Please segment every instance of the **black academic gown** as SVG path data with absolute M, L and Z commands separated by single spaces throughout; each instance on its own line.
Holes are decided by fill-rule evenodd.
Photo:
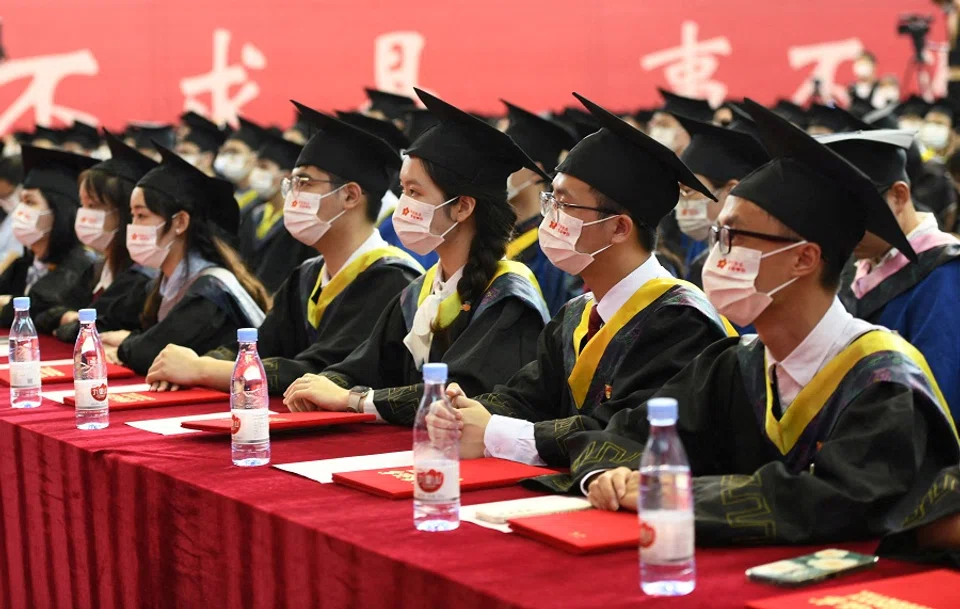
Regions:
M 258 347 L 268 379 L 268 389 L 271 395 L 281 395 L 291 383 L 304 374 L 320 372 L 329 366 L 343 360 L 370 335 L 373 321 L 384 311 L 384 306 L 420 275 L 421 270 L 415 262 L 402 257 L 385 257 L 374 263 L 361 273 L 328 304 L 316 328 L 308 321 L 308 299 L 318 300 L 321 292 L 313 293 L 323 266 L 323 258 L 315 257 L 298 266 L 274 295 L 274 305 L 260 329 Z M 234 361 L 237 356 L 236 340 L 231 340 L 206 356 L 225 361 Z
M 239 251 L 244 261 L 271 293 L 276 292 L 284 282 L 301 263 L 316 255 L 316 251 L 296 240 L 285 228 L 282 218 L 274 224 L 261 240 L 257 236 L 257 228 L 263 216 L 265 205 L 260 205 L 242 215 L 239 231 Z
M 86 306 L 97 310 L 97 328 L 100 333 L 121 330 L 138 330 L 142 324 L 140 320 L 147 296 L 158 278 L 158 272 L 139 265 L 134 264 L 118 274 L 109 287 L 93 295 L 93 302 Z M 79 333 L 80 325 L 79 320 L 59 327 L 52 333 L 63 342 L 74 343 Z M 61 307 L 58 316 L 72 309 Z
M 448 383 L 458 382 L 468 396 L 490 392 L 496 384 L 506 382 L 516 371 L 535 358 L 537 337 L 548 317 L 543 299 L 530 282 L 513 272 L 494 279 L 477 305 L 463 308 L 453 322 L 433 338 L 428 361 L 448 364 Z M 341 387 L 367 386 L 375 389 L 374 402 L 381 417 L 392 424 L 412 426 L 422 395 L 422 375 L 403 341 L 410 330 L 425 277 L 421 277 L 390 302 L 373 329 L 368 339 L 343 361 L 326 369 L 323 374 Z
M 528 364 L 505 385 L 498 386 L 494 393 L 475 397 L 492 413 L 535 422 L 536 447 L 541 458 L 549 465 L 565 466 L 570 462 L 565 442 L 571 434 L 587 429 L 602 429 L 615 413 L 643 402 L 711 344 L 729 335 L 722 319 L 702 293 L 678 281 L 658 279 L 645 284 L 621 310 L 638 305 L 645 299 L 650 301 L 619 328 L 616 315 L 605 328 L 580 350 L 574 344 L 584 340 L 576 331 L 595 302 L 591 295 L 584 295 L 568 303 L 539 336 L 536 360 Z
M 59 328 L 61 314 L 68 310 L 77 310 L 89 303 L 94 283 L 94 261 L 80 245 L 68 253 L 66 257 L 31 287 L 29 294 L 24 294 L 28 272 L 34 261 L 34 255 L 28 250 L 8 267 L 0 277 L 0 293 L 17 297 L 26 295 L 31 298 L 31 316 L 38 332 L 48 334 Z M 13 322 L 14 314 L 12 299 L 0 312 L 0 325 L 8 329 Z

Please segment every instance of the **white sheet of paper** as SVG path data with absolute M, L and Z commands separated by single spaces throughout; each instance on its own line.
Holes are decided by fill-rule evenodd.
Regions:
M 512 533 L 509 524 L 496 524 L 477 518 L 477 513 L 485 511 L 498 513 L 511 512 L 528 512 L 524 514 L 517 514 L 517 517 L 543 515 L 590 509 L 591 505 L 585 498 L 581 497 L 558 495 L 541 496 L 466 506 L 460 506 L 460 519 L 482 527 L 506 533 Z
M 117 386 L 113 385 L 108 385 L 108 394 L 149 391 L 150 384 L 137 384 L 121 385 Z M 66 390 L 46 391 L 42 391 L 42 397 L 63 404 L 64 398 L 74 394 L 74 390 L 72 387 Z
M 41 360 L 41 366 L 47 367 L 51 366 L 72 365 L 73 363 L 73 359 L 63 359 L 59 360 L 51 360 L 47 361 Z M 9 363 L 0 364 L 0 370 L 7 370 L 11 367 Z
M 197 421 L 221 419 L 229 419 L 231 415 L 229 411 L 221 411 L 204 415 L 196 415 L 128 422 L 126 424 L 135 428 L 145 431 L 166 436 L 199 433 L 203 433 L 202 431 L 182 428 L 181 423 L 187 421 Z M 277 414 L 273 411 L 268 411 L 272 414 Z
M 407 467 L 413 465 L 413 455 L 412 451 L 397 452 L 319 460 L 273 465 L 278 469 L 299 475 L 323 484 L 332 483 L 332 475 L 337 473 L 377 469 L 392 467 Z

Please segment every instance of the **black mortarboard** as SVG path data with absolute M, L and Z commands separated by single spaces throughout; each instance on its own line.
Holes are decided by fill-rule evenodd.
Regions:
M 848 109 L 849 113 L 858 118 L 861 119 L 876 108 L 867 100 L 860 98 L 854 98 L 851 103 Z
M 295 112 L 295 120 L 289 130 L 298 132 L 303 136 L 305 141 L 311 137 L 314 131 L 310 123 L 302 118 L 299 112 Z
M 721 185 L 731 180 L 739 180 L 770 160 L 769 156 L 759 141 L 753 136 L 738 131 L 691 119 L 678 115 L 674 115 L 690 136 L 690 142 L 680 157 L 683 162 L 693 173 L 707 177 L 716 185 Z
M 899 117 L 908 116 L 916 116 L 921 118 L 925 117 L 931 106 L 931 105 L 918 95 L 912 95 L 897 108 L 897 114 Z
M 807 128 L 809 118 L 805 110 L 800 106 L 788 100 L 780 99 L 771 110 L 776 114 L 801 128 Z
M 819 244 L 826 258 L 846 261 L 866 230 L 879 236 L 915 261 L 916 256 L 892 213 L 871 179 L 839 155 L 771 111 L 751 100 L 745 100 L 744 105 L 756 122 L 765 146 L 773 160 L 747 176 L 730 193 L 756 204 L 808 241 Z
M 246 119 L 242 117 L 238 117 L 239 127 L 235 132 L 228 134 L 227 139 L 242 141 L 254 151 L 258 150 L 263 143 L 266 135 L 266 129 L 258 124 Z
M 275 163 L 283 170 L 291 170 L 296 167 L 298 157 L 303 147 L 300 145 L 283 138 L 282 134 L 269 133 L 261 147 L 256 151 L 259 159 L 271 161 Z
M 104 138 L 111 152 L 111 157 L 97 164 L 93 167 L 108 174 L 122 178 L 134 183 L 138 182 L 146 173 L 158 166 L 157 162 L 124 143 L 117 137 L 105 129 Z
M 406 112 L 405 133 L 410 142 L 414 141 L 427 130 L 440 121 L 429 110 L 423 109 L 417 109 Z
M 813 104 L 808 114 L 809 118 L 808 127 L 821 127 L 829 129 L 835 133 L 850 132 L 865 129 L 869 129 L 869 126 L 849 112 L 838 107 L 818 104 Z
M 762 145 L 762 140 L 756 125 L 749 113 L 743 109 L 741 105 L 737 103 L 730 103 L 729 106 L 733 112 L 733 120 L 728 124 L 726 128 L 732 130 L 752 136 Z
M 358 183 L 372 199 L 380 200 L 390 186 L 401 164 L 400 155 L 381 139 L 359 128 L 293 101 L 303 118 L 312 124 L 317 131 L 304 146 L 296 162 L 296 166 L 308 165 L 317 167 L 346 180 Z
M 190 111 L 181 116 L 182 123 L 188 128 L 188 132 L 184 137 L 183 141 L 195 144 L 202 152 L 211 152 L 216 153 L 223 144 L 226 136 L 215 123 L 197 113 Z
M 73 125 L 67 130 L 63 138 L 63 143 L 72 142 L 77 144 L 86 150 L 93 150 L 99 147 L 100 143 L 100 135 L 96 127 L 79 121 L 74 121 Z
M 135 146 L 138 150 L 154 150 L 154 142 L 165 147 L 174 148 L 176 140 L 175 131 L 173 125 L 150 123 L 134 123 L 129 125 L 126 135 L 134 140 Z
M 566 125 L 574 131 L 578 142 L 586 137 L 599 130 L 600 126 L 596 119 L 589 113 L 579 108 L 568 107 L 558 116 L 555 119 Z
M 406 112 L 416 108 L 416 103 L 413 98 L 406 96 L 370 88 L 366 88 L 365 91 L 371 103 L 370 109 L 382 112 L 389 120 L 404 120 Z
M 99 162 L 95 159 L 82 155 L 74 154 L 58 150 L 41 148 L 25 145 L 21 150 L 24 174 L 23 189 L 37 189 L 62 195 L 75 203 L 79 205 L 78 175 Z
M 397 128 L 395 124 L 387 120 L 382 120 L 355 112 L 345 112 L 337 111 L 337 117 L 342 121 L 364 130 L 384 140 L 398 153 L 410 145 L 410 141 L 402 131 Z
M 547 173 L 554 170 L 563 151 L 569 151 L 577 142 L 575 135 L 566 127 L 554 120 L 544 118 L 501 99 L 502 103 L 507 107 L 509 123 L 506 134 L 512 138 L 534 161 L 539 162 Z
M 859 132 L 829 135 L 817 137 L 817 141 L 835 151 L 869 177 L 880 191 L 884 192 L 897 181 L 911 182 L 906 171 L 907 153 L 914 141 L 914 133 L 907 130 L 885 130 Z
M 928 110 L 927 114 L 934 112 L 948 116 L 953 123 L 955 115 L 955 107 L 954 106 L 947 97 L 942 99 L 936 100 Z
M 14 131 L 13 135 L 17 142 L 22 145 L 30 142 L 33 136 L 31 132 L 19 130 L 18 131 Z
M 659 91 L 665 102 L 660 111 L 666 112 L 676 115 L 680 115 L 704 122 L 710 122 L 713 118 L 714 110 L 706 100 L 687 97 L 683 96 L 658 88 Z
M 873 129 L 898 129 L 898 121 L 896 117 L 896 112 L 899 106 L 898 104 L 890 104 L 882 108 L 873 110 L 862 117 L 862 120 Z
M 240 212 L 234 197 L 234 187 L 230 182 L 208 176 L 184 160 L 173 151 L 155 142 L 154 144 L 161 154 L 162 162 L 142 177 L 136 185 L 141 188 L 156 190 L 175 200 L 186 211 L 195 217 L 201 217 L 218 226 L 230 235 L 236 235 L 238 231 Z
M 62 142 L 62 132 L 59 130 L 43 126 L 37 125 L 30 139 L 31 143 L 42 140 L 46 140 L 56 145 L 60 145 Z
M 431 162 L 449 170 L 473 184 L 483 187 L 505 189 L 508 176 L 524 167 L 532 170 L 549 182 L 550 178 L 509 136 L 466 112 L 426 92 L 415 89 L 420 99 L 440 121 L 421 135 L 408 149 L 408 154 Z
M 636 121 L 641 124 L 646 124 L 650 122 L 657 110 L 653 109 L 638 109 L 634 115 Z
M 587 183 L 629 210 L 631 217 L 654 229 L 663 217 L 676 207 L 679 196 L 678 182 L 698 191 L 715 201 L 713 194 L 695 177 L 693 173 L 673 152 L 603 108 L 578 94 L 574 94 L 600 123 L 601 129 L 578 143 L 558 167 L 557 171 L 570 175 Z

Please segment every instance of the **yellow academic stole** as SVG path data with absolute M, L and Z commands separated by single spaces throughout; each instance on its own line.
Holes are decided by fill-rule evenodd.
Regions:
M 581 352 L 582 342 L 588 331 L 590 314 L 594 305 L 592 300 L 586 301 L 580 322 L 573 335 L 573 346 L 576 356 L 576 362 L 568 379 L 568 384 L 572 392 L 577 410 L 581 409 L 600 361 L 613 338 L 638 314 L 672 288 L 676 286 L 683 286 L 695 291 L 700 291 L 696 286 L 688 282 L 673 278 L 658 278 L 645 282 L 614 315 L 587 343 Z M 727 319 L 719 315 L 728 336 L 737 336 L 737 332 Z
M 239 208 L 243 210 L 258 198 L 257 192 L 253 189 L 249 189 L 241 193 L 237 193 L 235 197 L 238 203 Z
M 392 246 L 387 246 L 372 250 L 362 255 L 344 267 L 335 275 L 327 286 L 322 288 L 322 280 L 326 267 L 325 263 L 322 268 L 307 304 L 307 319 L 312 327 L 318 328 L 326 307 L 363 272 L 378 260 L 388 257 L 393 257 L 413 261 L 412 257 L 403 250 Z
M 862 335 L 824 366 L 800 392 L 778 422 L 773 412 L 773 391 L 768 371 L 769 367 L 764 356 L 764 375 L 766 383 L 766 398 L 765 430 L 767 436 L 784 456 L 791 451 L 806 428 L 828 402 L 851 369 L 864 358 L 879 352 L 894 351 L 904 355 L 920 368 L 930 384 L 955 435 L 957 431 L 946 401 L 937 384 L 935 378 L 924 357 L 915 347 L 898 335 L 892 332 L 874 330 Z
M 462 304 L 458 292 L 454 292 L 440 303 L 437 315 L 436 322 L 440 328 L 446 328 L 458 317 L 461 311 L 470 311 L 469 305 Z M 500 260 L 497 270 L 487 287 L 491 285 L 496 279 L 506 274 L 511 273 L 521 276 L 531 283 L 540 291 L 538 282 L 527 266 L 521 263 L 509 260 Z M 431 293 L 439 263 L 429 269 L 425 274 L 418 298 L 418 309 Z
M 256 229 L 256 238 L 262 240 L 278 221 L 282 220 L 283 216 L 283 208 L 278 209 L 274 209 L 272 205 L 266 205 L 263 209 L 263 215 Z
M 538 237 L 538 227 L 534 227 L 509 242 L 506 248 L 505 257 L 509 260 L 514 260 L 524 251 L 537 241 Z

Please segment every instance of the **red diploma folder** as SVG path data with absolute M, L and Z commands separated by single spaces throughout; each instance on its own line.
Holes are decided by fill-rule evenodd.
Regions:
M 109 394 L 109 407 L 111 411 L 143 409 L 165 406 L 200 404 L 215 402 L 229 402 L 231 396 L 227 393 L 206 389 L 195 388 L 173 392 L 154 392 L 146 391 Z M 75 406 L 75 396 L 66 396 L 63 405 L 71 407 Z
M 558 471 L 494 458 L 482 458 L 460 461 L 460 485 L 461 491 L 477 490 L 510 486 L 524 479 L 555 473 Z M 333 482 L 391 499 L 401 499 L 412 498 L 414 493 L 414 478 L 413 467 L 400 467 L 333 474 Z
M 591 554 L 626 549 L 638 549 L 640 528 L 637 514 L 633 512 L 613 512 L 593 509 L 564 513 L 515 519 L 508 521 L 514 533 L 533 539 L 567 552 L 575 554 Z
M 815 607 L 836 607 L 849 606 L 877 608 L 896 607 L 921 607 L 929 609 L 955 609 L 960 606 L 960 574 L 947 570 L 936 570 L 907 576 L 877 580 L 864 583 L 808 590 L 750 602 L 746 605 L 748 609 L 811 609 Z
M 73 365 L 46 366 L 41 364 L 41 381 L 42 385 L 49 385 L 73 382 Z M 136 376 L 134 371 L 119 365 L 107 364 L 107 370 L 108 380 L 113 380 L 130 378 Z M 11 383 L 10 376 L 10 369 L 5 370 L 0 370 L 0 385 L 9 387 Z
M 271 432 L 306 429 L 375 421 L 377 416 L 370 414 L 363 414 L 348 412 L 302 412 L 298 413 L 271 414 L 269 420 Z M 224 434 L 231 434 L 233 425 L 232 420 L 226 412 L 223 419 L 218 419 L 182 422 L 181 427 L 188 429 Z

